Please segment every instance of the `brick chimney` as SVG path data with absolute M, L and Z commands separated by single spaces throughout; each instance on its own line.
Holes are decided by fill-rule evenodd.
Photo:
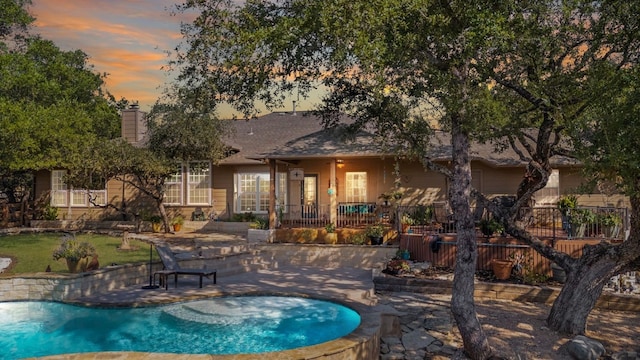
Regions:
M 143 145 L 147 131 L 146 117 L 146 113 L 140 110 L 138 103 L 133 103 L 126 109 L 122 110 L 121 117 L 122 117 L 121 130 L 121 136 L 130 143 L 136 145 Z

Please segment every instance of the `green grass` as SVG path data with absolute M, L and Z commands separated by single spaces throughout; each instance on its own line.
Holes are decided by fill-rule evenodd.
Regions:
M 65 259 L 53 260 L 52 253 L 58 247 L 62 234 L 48 233 L 43 234 L 24 234 L 0 236 L 0 257 L 8 257 L 12 259 L 12 265 L 2 274 L 18 274 L 44 272 L 49 265 L 52 271 L 58 273 L 68 273 Z M 138 250 L 128 251 L 121 251 L 117 249 L 121 244 L 121 237 L 114 237 L 106 235 L 88 234 L 76 234 L 78 241 L 87 241 L 95 247 L 101 268 L 113 264 L 141 263 L 149 261 L 149 244 L 130 238 L 130 245 Z M 153 251 L 153 261 L 158 260 L 157 252 Z

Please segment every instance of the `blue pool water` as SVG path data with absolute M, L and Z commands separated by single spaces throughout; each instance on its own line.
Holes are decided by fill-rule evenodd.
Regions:
M 0 302 L 0 359 L 11 359 L 79 352 L 124 351 L 161 352 L 184 354 L 231 354 L 279 351 L 322 343 L 347 335 L 359 326 L 360 316 L 353 310 L 335 303 L 305 298 L 268 296 L 242 296 L 218 298 L 145 308 L 90 308 L 51 302 Z

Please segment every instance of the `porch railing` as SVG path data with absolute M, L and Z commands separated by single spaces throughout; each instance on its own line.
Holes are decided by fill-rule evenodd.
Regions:
M 283 207 L 278 207 L 277 210 L 280 220 L 283 225 L 293 227 L 322 227 L 328 224 L 330 220 L 330 209 L 329 205 L 286 205 Z
M 624 240 L 629 224 L 628 209 L 609 207 L 580 207 L 567 214 L 563 214 L 557 207 L 528 207 L 522 209 L 519 218 L 531 234 L 538 237 L 556 239 L 579 239 L 602 238 Z M 412 219 L 411 231 L 415 233 L 456 233 L 456 228 L 453 213 L 446 202 L 435 202 L 431 205 L 409 206 L 386 206 L 372 202 L 340 202 L 337 206 L 337 227 L 363 227 L 380 222 L 387 224 L 402 232 L 402 219 L 407 217 Z M 278 210 L 280 220 L 285 226 L 298 227 L 322 227 L 330 222 L 330 207 L 327 203 L 319 205 L 287 205 Z M 493 215 L 481 208 L 476 208 L 471 210 L 477 224 Z
M 538 237 L 556 239 L 581 239 L 602 238 L 624 240 L 629 225 L 628 212 L 627 208 L 601 207 L 580 207 L 565 215 L 556 207 L 528 207 L 522 209 L 518 218 L 532 235 Z M 412 232 L 419 233 L 455 233 L 455 223 L 453 219 L 453 213 L 447 209 L 446 205 L 434 204 L 430 209 L 426 206 L 402 206 L 397 208 L 396 218 L 402 219 L 405 215 L 410 217 L 413 221 Z M 477 225 L 484 219 L 488 219 L 493 216 L 487 211 L 478 208 L 472 210 Z

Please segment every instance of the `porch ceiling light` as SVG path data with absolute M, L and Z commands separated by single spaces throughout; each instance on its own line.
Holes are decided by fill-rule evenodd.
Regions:
M 337 166 L 337 167 L 341 169 L 344 168 L 345 165 L 343 160 L 336 160 Z

